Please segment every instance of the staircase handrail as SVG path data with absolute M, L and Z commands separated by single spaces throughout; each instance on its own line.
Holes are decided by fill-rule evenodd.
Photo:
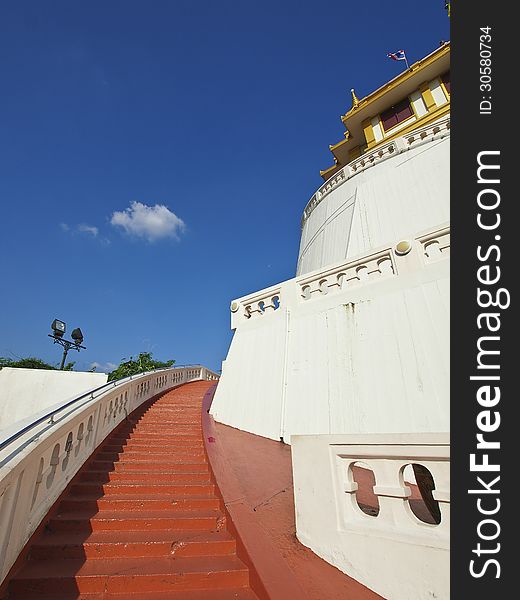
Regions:
M 144 376 L 160 371 L 181 369 L 189 367 L 198 368 L 202 368 L 201 364 L 186 364 L 173 367 L 164 367 L 147 371 L 116 380 L 110 381 L 102 385 L 87 391 L 69 400 L 63 401 L 54 405 L 50 408 L 18 422 L 0 432 L 0 451 L 48 419 L 50 424 L 54 424 L 54 416 L 58 413 L 88 397 L 88 401 L 96 398 L 95 394 L 102 391 L 103 393 L 107 390 Z M 206 368 L 208 371 L 217 376 L 219 375 Z

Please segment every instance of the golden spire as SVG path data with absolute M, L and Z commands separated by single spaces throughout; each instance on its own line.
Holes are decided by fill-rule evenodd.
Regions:
M 351 89 L 352 101 L 352 107 L 353 109 L 357 108 L 359 104 L 359 100 L 356 95 L 354 89 L 354 88 Z

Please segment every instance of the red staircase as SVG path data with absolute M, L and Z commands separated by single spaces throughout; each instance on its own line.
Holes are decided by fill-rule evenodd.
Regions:
M 8 599 L 71 600 L 253 600 L 258 599 L 249 586 L 249 570 L 236 554 L 236 541 L 226 527 L 226 519 L 206 459 L 201 424 L 201 400 L 212 383 L 203 381 L 187 384 L 166 393 L 137 411 L 107 438 L 70 484 L 44 530 L 32 542 L 26 562 L 8 584 Z

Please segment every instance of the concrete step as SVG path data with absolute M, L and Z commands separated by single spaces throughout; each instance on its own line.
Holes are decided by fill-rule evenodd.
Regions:
M 130 473 L 100 470 L 98 471 L 91 470 L 82 472 L 78 478 L 83 482 L 100 482 L 104 483 L 113 482 L 129 483 L 146 482 L 154 482 L 160 484 L 166 483 L 170 484 L 187 482 L 194 483 L 211 483 L 211 478 L 208 471 L 192 472 L 155 472 L 151 473 L 147 471 Z
M 48 594 L 60 589 L 60 593 L 80 592 L 97 593 L 159 592 L 184 591 L 199 589 L 246 587 L 249 583 L 248 568 L 235 556 L 204 556 L 200 557 L 167 557 L 107 558 L 85 561 L 81 559 L 49 560 L 29 561 L 25 567 L 11 583 L 14 594 L 27 592 L 31 593 Z
M 209 510 L 217 510 L 221 508 L 221 503 L 218 498 L 201 496 L 177 497 L 173 494 L 143 494 L 138 496 L 130 494 L 107 495 L 100 498 L 94 498 L 80 495 L 70 496 L 61 501 L 59 508 L 60 512 L 75 512 L 79 510 L 99 512 L 104 511 L 135 511 L 146 510 L 157 511 L 177 509 L 184 511 L 211 509 Z
M 153 445 L 126 440 L 119 443 L 108 443 L 101 446 L 99 450 L 102 452 L 119 452 L 125 450 L 141 451 L 145 453 L 147 452 L 162 453 L 169 453 L 171 450 L 180 446 L 179 444 L 168 444 L 166 447 L 161 444 L 155 444 Z M 204 443 L 200 440 L 187 440 L 182 443 L 182 448 L 188 450 L 193 448 L 194 449 L 204 448 Z
M 75 531 L 117 530 L 121 531 L 139 529 L 195 529 L 210 530 L 216 527 L 222 516 L 219 510 L 186 511 L 171 509 L 170 511 L 144 510 L 139 511 L 129 510 L 92 512 L 87 510 L 62 512 L 54 516 L 47 525 L 47 529 L 51 531 Z
M 108 600 L 258 600 L 258 596 L 253 593 L 249 587 L 234 587 L 223 589 L 207 589 L 192 591 L 165 591 L 143 592 L 106 593 L 104 592 L 82 593 L 78 592 L 74 595 L 65 593 L 55 592 L 50 595 L 36 593 L 32 594 L 24 593 L 23 596 L 11 596 L 17 600 L 60 600 Z
M 202 458 L 206 456 L 203 448 L 177 448 L 173 447 L 169 452 L 156 452 L 151 449 L 147 451 L 134 450 L 126 448 L 124 450 L 117 452 L 103 450 L 97 453 L 96 458 L 101 461 L 106 461 L 129 462 L 134 459 L 144 462 L 169 462 L 174 460 L 181 461 L 186 457 L 193 457 Z
M 80 532 L 46 532 L 31 549 L 31 560 L 55 558 L 81 558 L 88 559 L 109 558 L 171 556 L 211 556 L 235 554 L 236 542 L 229 532 L 212 530 L 204 531 L 166 529 L 164 530 L 134 530 L 117 532 L 102 530 L 87 534 Z
M 192 495 L 203 496 L 214 496 L 216 488 L 214 484 L 202 483 L 154 483 L 154 479 L 153 477 L 148 481 L 140 481 L 132 482 L 128 481 L 99 484 L 100 483 L 79 482 L 72 486 L 70 492 L 71 496 L 80 495 L 80 496 L 89 495 L 93 497 L 101 497 L 102 495 L 121 494 L 136 494 L 138 495 L 159 493 L 164 494 L 171 494 L 175 496 L 188 496 Z M 136 476 L 142 477 L 146 474 L 135 473 Z
M 236 541 L 227 528 L 218 490 L 213 482 L 205 453 L 201 424 L 202 398 L 210 383 L 199 383 L 167 392 L 148 407 L 140 408 L 110 435 L 65 491 L 57 511 L 32 543 L 26 562 L 9 584 L 8 596 L 10 600 L 236 600 L 259 600 L 249 587 L 249 570 L 236 556 Z
M 129 463 L 114 461 L 101 461 L 95 460 L 90 463 L 92 470 L 101 470 L 123 472 L 136 472 L 140 471 L 159 472 L 167 472 L 171 470 L 173 472 L 204 472 L 209 470 L 207 464 L 203 462 L 197 457 L 190 457 L 183 460 L 181 458 L 175 461 L 161 461 L 161 463 L 145 461 L 134 461 Z

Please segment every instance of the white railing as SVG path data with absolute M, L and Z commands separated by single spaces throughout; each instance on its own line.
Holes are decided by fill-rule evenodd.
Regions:
M 236 313 L 243 318 L 247 320 L 256 317 L 265 315 L 275 311 L 280 307 L 281 290 L 280 286 L 274 286 L 248 296 L 242 299 L 236 300 L 231 303 L 231 312 Z
M 451 122 L 449 116 L 424 127 L 419 128 L 408 134 L 403 135 L 353 160 L 327 180 L 316 192 L 311 198 L 304 209 L 301 222 L 302 226 L 319 203 L 333 190 L 359 173 L 381 162 L 417 146 L 421 144 L 438 140 L 450 134 Z
M 416 236 L 410 237 L 409 246 L 405 253 L 399 251 L 399 243 L 403 240 L 396 240 L 395 244 L 377 249 L 369 254 L 330 266 L 292 279 L 235 300 L 231 303 L 232 329 L 236 329 L 240 323 L 253 321 L 260 317 L 266 318 L 282 309 L 296 308 L 298 305 L 339 292 L 359 292 L 366 286 L 394 277 L 401 273 L 420 269 L 449 256 L 450 242 L 450 227 L 445 225 L 431 229 Z
M 399 153 L 400 147 L 398 140 L 393 140 L 379 147 L 372 152 L 368 152 L 355 159 L 348 164 L 346 168 L 348 168 L 351 176 L 386 159 Z
M 292 450 L 297 536 L 307 546 L 344 572 L 354 577 L 389 600 L 424 600 L 432 598 L 449 599 L 449 542 L 450 520 L 449 465 L 449 434 L 422 434 L 320 435 L 291 436 Z M 406 475 L 413 465 L 430 474 L 433 487 L 432 497 L 438 519 L 428 518 L 415 486 Z M 358 498 L 361 483 L 356 482 L 355 465 L 366 474 L 370 471 L 375 483 L 369 491 L 377 508 L 371 511 L 362 509 L 363 498 Z M 417 510 L 417 502 L 423 506 L 422 513 Z
M 450 227 L 445 227 L 418 237 L 415 239 L 422 245 L 425 262 L 430 263 L 446 257 L 450 254 Z
M 26 543 L 72 478 L 106 436 L 135 409 L 161 391 L 195 380 L 217 380 L 219 375 L 203 366 L 189 366 L 157 370 L 106 384 L 73 400 L 61 403 L 2 432 L 0 439 L 0 583 L 4 579 Z
M 301 297 L 306 300 L 321 295 L 325 295 L 333 291 L 340 290 L 347 287 L 359 285 L 383 277 L 396 275 L 395 256 L 391 247 L 380 252 L 324 270 L 316 274 L 307 275 L 298 279 Z
M 403 137 L 406 142 L 408 147 L 415 146 L 424 141 L 433 141 L 444 137 L 450 133 L 451 122 L 449 117 L 447 118 L 417 129 L 408 134 L 404 135 Z

